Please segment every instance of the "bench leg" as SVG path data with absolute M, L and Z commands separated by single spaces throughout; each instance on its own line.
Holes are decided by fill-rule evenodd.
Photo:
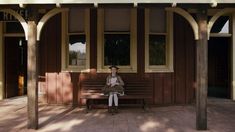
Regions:
M 86 113 L 88 113 L 90 109 L 90 99 L 86 99 Z
M 145 99 L 142 99 L 142 107 L 145 112 L 146 110 L 146 103 Z

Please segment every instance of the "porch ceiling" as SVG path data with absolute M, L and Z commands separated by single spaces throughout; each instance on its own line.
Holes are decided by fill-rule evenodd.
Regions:
M 234 2 L 234 0 L 199 0 L 195 1 L 189 0 L 1 0 L 0 3 L 1 4 L 59 4 L 57 3 L 64 4 L 99 4 L 103 4 L 120 3 L 133 3 L 135 4 L 142 3 L 146 4 L 151 3 L 177 3 L 181 4 L 186 3 L 194 4 L 201 3 L 207 4 L 216 3 L 226 4 L 230 3 L 233 4 Z

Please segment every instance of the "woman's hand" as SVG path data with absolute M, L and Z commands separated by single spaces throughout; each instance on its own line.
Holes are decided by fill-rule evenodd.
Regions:
M 111 84 L 111 87 L 121 84 L 119 83 L 115 82 L 117 83 Z

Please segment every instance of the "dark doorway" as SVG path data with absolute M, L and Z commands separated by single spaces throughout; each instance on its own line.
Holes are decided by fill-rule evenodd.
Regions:
M 211 37 L 209 41 L 208 42 L 208 96 L 213 97 L 226 98 L 230 98 L 230 84 L 229 86 L 230 78 L 230 47 L 231 39 L 228 37 Z
M 5 37 L 5 85 L 6 83 L 5 92 L 6 98 L 18 96 L 23 95 L 27 93 L 27 68 L 27 42 L 26 42 L 24 37 Z

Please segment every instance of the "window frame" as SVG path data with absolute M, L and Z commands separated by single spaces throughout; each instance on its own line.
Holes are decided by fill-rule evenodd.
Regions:
M 130 34 L 130 65 L 126 66 L 117 66 L 121 69 L 119 69 L 119 73 L 137 73 L 137 9 L 135 8 L 127 8 L 130 9 L 131 14 L 130 27 L 130 32 L 125 32 L 129 34 Z M 110 72 L 109 67 L 104 65 L 104 35 L 108 33 L 119 34 L 126 34 L 123 32 L 105 32 L 104 29 L 105 25 L 104 24 L 104 13 L 105 8 L 98 8 L 97 13 L 97 72 L 102 73 L 108 73 Z
M 90 72 L 90 9 L 88 8 L 81 8 L 84 9 L 84 14 L 84 32 L 69 32 L 69 11 L 65 12 L 62 12 L 62 18 L 61 16 L 62 25 L 61 23 L 62 29 L 62 46 L 61 51 L 62 49 L 61 60 L 62 65 L 61 67 L 63 72 Z M 85 66 L 69 65 L 69 36 L 72 35 L 85 35 L 86 43 L 86 62 Z
M 150 21 L 149 17 L 151 8 L 145 8 L 145 71 L 146 73 L 169 72 L 174 72 L 173 61 L 173 53 L 174 55 L 173 46 L 173 13 L 168 11 L 166 11 L 166 33 L 150 33 L 150 26 L 149 21 Z M 149 36 L 151 35 L 165 35 L 166 41 L 166 64 L 164 65 L 150 65 L 149 58 Z

